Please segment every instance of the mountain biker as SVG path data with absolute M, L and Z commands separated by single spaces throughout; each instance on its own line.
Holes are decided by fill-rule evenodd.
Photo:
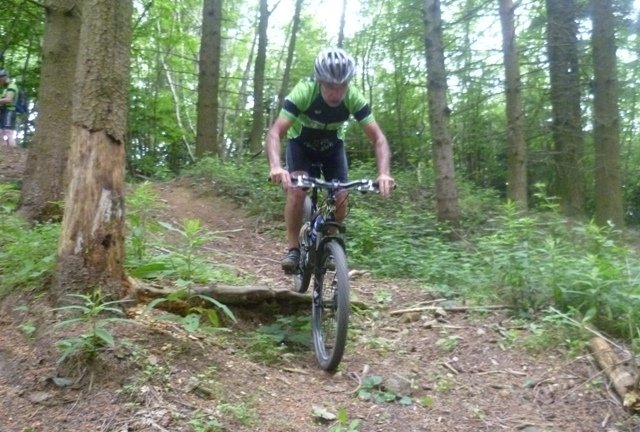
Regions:
M 287 193 L 287 199 L 284 214 L 287 231 L 288 251 L 281 263 L 283 270 L 288 273 L 293 273 L 298 265 L 300 254 L 298 247 L 298 234 L 301 227 L 305 193 L 303 189 L 291 187 L 291 177 L 310 172 L 312 165 L 320 162 L 325 180 L 347 181 L 347 162 L 344 144 L 337 131 L 353 115 L 371 142 L 375 151 L 377 167 L 377 179 L 381 195 L 387 197 L 394 185 L 394 180 L 390 175 L 390 152 L 387 139 L 375 119 L 367 101 L 358 89 L 349 83 L 355 74 L 355 61 L 349 54 L 340 48 L 328 48 L 321 51 L 316 58 L 313 78 L 300 81 L 285 99 L 281 112 L 266 135 L 266 151 L 270 167 L 270 177 L 273 182 L 282 184 Z M 345 218 L 347 207 L 347 194 L 344 190 L 338 196 L 336 213 L 337 223 Z M 286 169 L 282 168 L 280 156 L 280 142 L 287 135 Z

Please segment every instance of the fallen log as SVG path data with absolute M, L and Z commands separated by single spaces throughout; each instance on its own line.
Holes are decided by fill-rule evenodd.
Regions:
M 605 339 L 600 337 L 593 337 L 590 341 L 590 348 L 597 363 L 612 384 L 616 392 L 623 402 L 624 406 L 634 411 L 640 410 L 640 394 L 636 386 L 636 380 L 632 374 L 624 368 L 624 362 L 618 359 L 618 357 Z
M 239 286 L 225 285 L 216 285 L 196 287 L 190 289 L 189 293 L 194 296 L 202 295 L 210 297 L 226 305 L 246 305 L 257 304 L 272 300 L 293 303 L 310 304 L 312 297 L 308 294 L 302 294 L 286 289 L 279 289 L 258 285 Z M 146 300 L 154 298 L 159 298 L 166 297 L 179 290 L 170 287 L 154 286 L 143 284 L 138 281 L 138 285 L 135 289 L 136 298 Z
M 141 280 L 127 277 L 127 288 L 128 298 L 137 304 L 147 304 L 156 299 L 166 298 L 168 300 L 157 304 L 153 307 L 183 316 L 191 312 L 192 308 L 201 306 L 210 307 L 210 303 L 200 296 L 211 298 L 227 306 L 248 307 L 256 307 L 267 302 L 273 302 L 288 310 L 300 308 L 310 308 L 312 298 L 310 294 L 311 286 L 307 293 L 301 294 L 285 288 L 274 288 L 263 285 L 255 285 L 239 286 L 216 284 L 208 286 L 198 286 L 192 287 L 187 291 L 181 288 L 156 284 L 151 284 Z M 351 300 L 351 306 L 356 310 L 364 310 L 369 307 L 361 301 Z M 181 292 L 181 296 L 174 296 L 177 292 Z

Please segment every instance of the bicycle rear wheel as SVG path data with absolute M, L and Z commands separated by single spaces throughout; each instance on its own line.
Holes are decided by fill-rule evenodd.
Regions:
M 347 337 L 350 308 L 348 272 L 345 252 L 341 244 L 334 240 L 330 240 L 325 245 L 320 258 L 320 268 L 316 269 L 315 274 L 314 292 L 312 302 L 312 330 L 316 359 L 323 370 L 331 371 L 336 369 L 343 357 Z M 325 263 L 333 257 L 335 271 L 327 271 Z
M 306 233 L 301 232 L 299 236 L 299 246 L 301 254 L 299 265 L 293 276 L 294 282 L 294 290 L 299 293 L 304 293 L 307 291 L 311 277 L 311 269 L 308 263 L 309 258 L 308 255 L 308 249 L 314 247 L 314 245 L 306 245 Z M 305 196 L 302 221 L 303 225 L 303 229 L 306 222 L 310 222 L 313 215 L 313 205 L 309 196 Z

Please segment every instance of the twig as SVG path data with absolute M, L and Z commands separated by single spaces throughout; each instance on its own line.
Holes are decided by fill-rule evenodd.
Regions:
M 408 313 L 424 311 L 431 310 L 442 310 L 452 312 L 463 312 L 472 310 L 479 311 L 499 310 L 506 309 L 510 309 L 510 307 L 505 305 L 489 305 L 485 306 L 453 306 L 449 307 L 433 306 L 429 306 L 417 307 L 405 309 L 401 309 L 390 312 L 390 315 L 398 315 Z
M 148 421 L 150 425 L 157 429 L 158 429 L 163 432 L 168 432 L 170 431 L 166 429 L 152 420 L 150 419 L 146 421 Z
M 456 375 L 459 374 L 459 371 L 450 364 L 447 362 L 442 362 L 441 365 L 445 367 L 451 371 Z
M 511 370 L 491 370 L 493 371 L 476 372 L 477 375 L 501 374 L 510 374 L 520 376 L 527 376 L 527 374 L 523 372 Z
M 288 372 L 301 374 L 305 375 L 309 375 L 309 372 L 306 371 L 302 369 L 296 368 L 291 368 L 285 367 L 281 370 Z M 288 384 L 290 384 L 289 382 Z

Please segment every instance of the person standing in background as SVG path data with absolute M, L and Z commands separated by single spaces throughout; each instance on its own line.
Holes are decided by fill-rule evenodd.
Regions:
M 15 136 L 16 134 L 16 104 L 18 92 L 17 85 L 11 81 L 7 71 L 4 69 L 0 69 L 0 134 L 4 143 L 14 147 L 16 146 Z

